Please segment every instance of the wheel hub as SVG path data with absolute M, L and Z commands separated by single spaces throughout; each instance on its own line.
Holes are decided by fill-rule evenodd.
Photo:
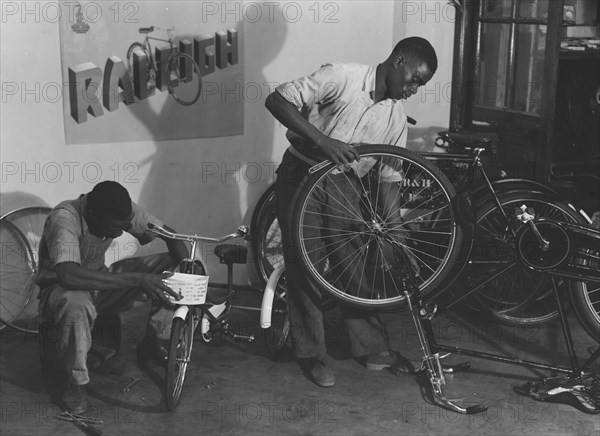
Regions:
M 547 270 L 555 268 L 565 261 L 569 254 L 571 245 L 570 238 L 562 227 L 556 223 L 548 221 L 536 222 L 536 227 L 545 240 L 549 241 L 550 245 L 547 249 L 541 247 L 533 229 L 527 226 L 520 235 L 518 241 L 518 248 L 519 256 L 526 265 L 537 270 Z

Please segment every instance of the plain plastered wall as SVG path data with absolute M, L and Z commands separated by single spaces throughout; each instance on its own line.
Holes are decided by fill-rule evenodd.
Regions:
M 241 33 L 245 83 L 252 92 L 244 102 L 244 135 L 185 140 L 66 145 L 63 123 L 63 100 L 56 97 L 55 89 L 62 81 L 59 27 L 56 22 L 33 16 L 4 16 L 1 28 L 1 70 L 3 91 L 1 111 L 2 213 L 27 205 L 52 205 L 90 190 L 101 170 L 102 179 L 117 180 L 127 187 L 133 199 L 179 231 L 215 236 L 229 233 L 241 223 L 249 224 L 252 210 L 261 193 L 273 180 L 275 167 L 287 145 L 284 137 L 285 129 L 271 118 L 264 108 L 264 99 L 276 84 L 311 72 L 327 61 L 350 61 L 376 65 L 387 57 L 394 43 L 402 37 L 416 35 L 429 38 L 439 54 L 440 67 L 426 95 L 418 94 L 407 103 L 408 113 L 419 121 L 410 142 L 420 149 L 426 141 L 420 140 L 430 128 L 447 127 L 450 102 L 441 101 L 430 90 L 449 84 L 452 59 L 453 23 L 443 17 L 451 13 L 446 9 L 437 16 L 414 11 L 429 7 L 437 1 L 429 0 L 424 2 L 390 1 L 299 2 L 278 2 L 271 16 L 262 2 L 245 2 L 247 13 L 253 12 L 248 6 L 262 8 L 262 18 L 255 23 L 256 15 L 244 17 Z M 217 265 L 210 245 L 204 249 L 214 278 L 224 280 L 224 270 Z M 123 243 L 112 252 L 116 258 L 133 254 L 131 246 Z M 237 268 L 236 281 L 241 282 L 252 275 L 252 268 Z

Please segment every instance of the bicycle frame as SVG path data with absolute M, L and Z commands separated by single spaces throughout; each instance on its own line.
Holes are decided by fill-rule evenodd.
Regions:
M 167 28 L 163 29 L 159 28 L 154 28 L 154 30 L 165 30 L 167 33 L 167 39 L 164 39 L 150 36 L 147 33 L 142 44 L 142 45 L 146 47 L 149 54 L 151 65 L 154 72 L 158 71 L 158 68 L 154 54 L 152 51 L 152 47 L 150 43 L 150 40 L 165 42 L 169 44 L 171 52 L 175 49 L 173 42 L 173 33 L 175 28 Z
M 600 260 L 593 250 L 600 246 L 600 231 L 574 224 L 547 220 L 534 222 L 534 216 L 527 213 L 526 206 L 522 206 L 522 213 L 517 218 L 527 225 L 517 233 L 511 226 L 498 195 L 484 169 L 480 158 L 483 148 L 473 148 L 473 161 L 470 167 L 478 169 L 492 198 L 504 221 L 506 231 L 519 244 L 515 248 L 519 257 L 472 287 L 445 307 L 449 308 L 508 270 L 518 262 L 522 262 L 533 270 L 545 272 L 551 274 L 553 295 L 556 302 L 562 331 L 570 361 L 570 367 L 553 365 L 441 344 L 436 341 L 431 324 L 431 320 L 439 310 L 434 301 L 424 302 L 420 295 L 419 287 L 415 285 L 409 267 L 404 278 L 406 300 L 417 332 L 423 354 L 421 369 L 427 371 L 434 398 L 443 406 L 460 413 L 472 414 L 484 411 L 486 407 L 479 405 L 464 408 L 444 396 L 442 387 L 445 383 L 444 369 L 441 363 L 440 352 L 453 353 L 510 364 L 554 371 L 565 374 L 572 378 L 587 376 L 592 365 L 600 356 L 600 346 L 581 366 L 577 357 L 571 332 L 564 309 L 565 301 L 559 289 L 556 277 L 561 277 L 581 280 L 600 281 L 600 270 L 588 266 L 596 264 Z M 525 250 L 526 245 L 537 254 L 559 249 L 557 261 L 543 263 L 536 262 L 538 258 Z M 551 228 L 566 248 L 555 248 L 556 241 L 544 239 L 538 229 L 540 225 Z M 589 221 L 587 215 L 581 214 Z

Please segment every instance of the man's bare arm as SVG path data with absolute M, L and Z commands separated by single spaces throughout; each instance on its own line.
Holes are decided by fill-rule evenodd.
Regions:
M 303 118 L 301 114 L 293 104 L 289 102 L 280 94 L 276 90 L 266 98 L 265 106 L 274 117 L 286 127 L 313 143 L 330 159 L 336 164 L 346 164 L 359 159 L 359 155 L 354 148 L 343 142 L 328 137 Z
M 56 272 L 59 284 L 66 289 L 86 291 L 99 290 L 97 291 L 115 290 L 130 287 L 138 287 L 151 296 L 158 299 L 167 305 L 171 304 L 164 294 L 165 292 L 171 295 L 176 299 L 181 298 L 173 290 L 163 283 L 163 278 L 167 278 L 168 274 L 153 274 L 133 272 L 113 273 L 106 271 L 98 271 L 89 269 L 73 262 L 63 262 L 56 265 Z

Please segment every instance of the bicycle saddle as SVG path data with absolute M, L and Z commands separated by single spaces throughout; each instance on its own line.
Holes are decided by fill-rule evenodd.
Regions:
M 244 245 L 228 244 L 220 244 L 215 247 L 214 254 L 218 256 L 222 264 L 245 264 L 247 261 L 247 249 Z
M 154 26 L 150 26 L 152 27 L 145 27 L 139 28 L 139 33 L 143 34 L 147 34 L 153 32 L 155 30 Z

